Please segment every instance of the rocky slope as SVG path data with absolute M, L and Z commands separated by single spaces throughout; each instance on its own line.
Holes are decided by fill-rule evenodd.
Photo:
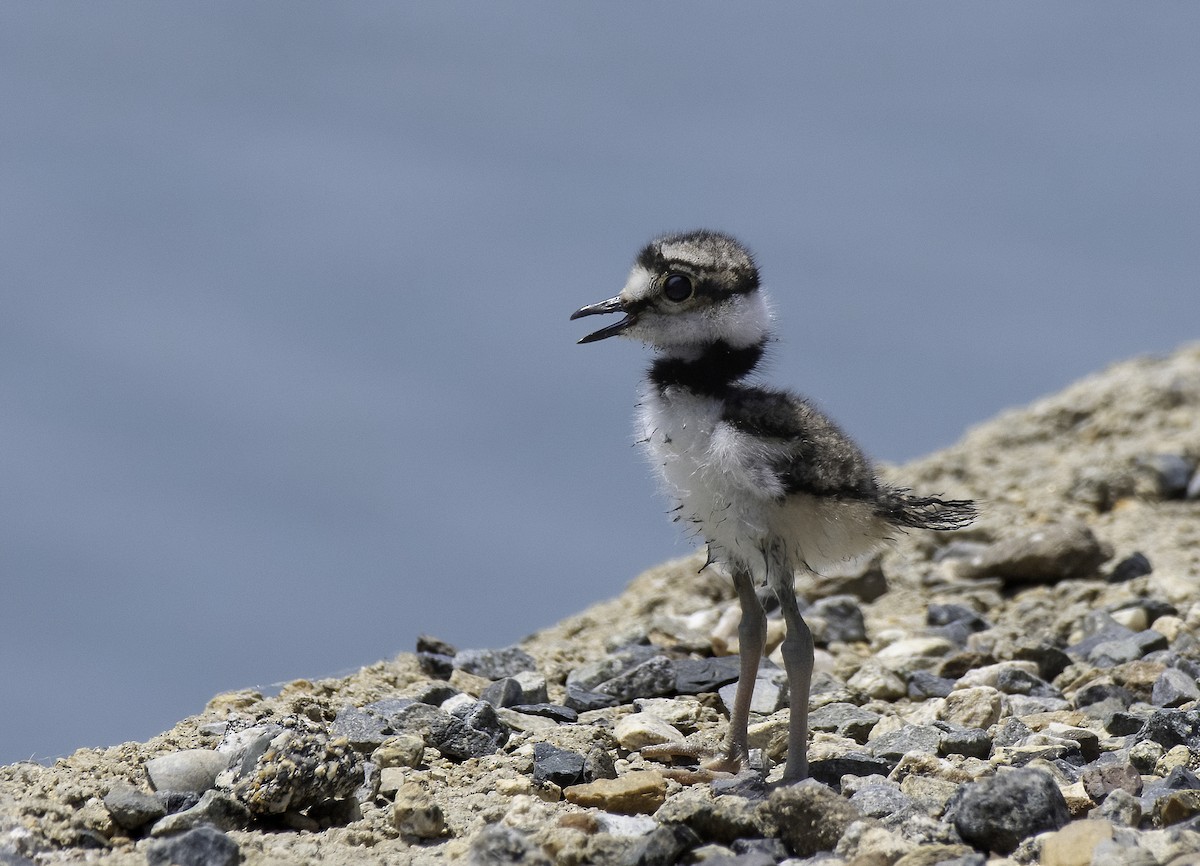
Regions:
M 705 779 L 692 761 L 667 757 L 672 745 L 714 749 L 723 735 L 736 646 L 736 610 L 728 583 L 696 557 L 665 564 L 636 578 L 625 593 L 506 649 L 460 651 L 430 638 L 408 653 L 342 679 L 292 682 L 275 695 L 242 692 L 218 695 L 201 714 L 148 742 L 79 752 L 48 767 L 24 762 L 0 769 L 0 864 L 96 861 L 103 864 L 504 863 L 777 863 L 871 866 L 953 864 L 1200 864 L 1200 386 L 1200 346 L 1163 358 L 1128 361 L 970 431 L 959 445 L 887 474 L 917 489 L 978 498 L 985 514 L 976 526 L 952 537 L 906 534 L 875 564 L 800 582 L 820 649 L 812 699 L 811 769 L 818 782 L 778 789 L 788 698 L 769 663 L 759 681 L 752 731 L 754 772 L 727 779 Z

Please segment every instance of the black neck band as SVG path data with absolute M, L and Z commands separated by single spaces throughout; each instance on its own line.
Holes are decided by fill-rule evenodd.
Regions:
M 734 348 L 721 341 L 708 345 L 696 359 L 685 359 L 667 356 L 656 359 L 649 370 L 649 379 L 659 388 L 674 386 L 686 388 L 697 393 L 711 395 L 722 392 L 735 382 L 750 374 L 762 358 L 767 340 L 746 347 Z

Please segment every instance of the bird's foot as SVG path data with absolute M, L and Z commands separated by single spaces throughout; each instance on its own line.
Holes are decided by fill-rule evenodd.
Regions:
M 688 759 L 698 762 L 699 767 L 667 767 L 660 771 L 666 777 L 687 785 L 712 782 L 723 779 L 731 779 L 747 769 L 746 757 L 727 749 L 717 750 L 705 746 L 683 742 L 675 742 L 645 746 L 640 751 L 641 755 L 652 760 L 669 762 L 679 759 Z

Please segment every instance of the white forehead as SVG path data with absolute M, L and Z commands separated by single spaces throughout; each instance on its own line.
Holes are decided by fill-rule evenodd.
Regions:
M 653 287 L 653 273 L 639 265 L 635 265 L 631 271 L 625 285 L 620 294 L 624 298 L 630 300 L 640 300 L 650 295 Z

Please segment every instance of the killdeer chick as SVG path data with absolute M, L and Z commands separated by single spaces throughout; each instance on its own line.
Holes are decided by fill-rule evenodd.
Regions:
M 952 530 L 969 524 L 976 514 L 974 503 L 914 495 L 879 481 L 868 458 L 833 422 L 801 397 L 750 382 L 771 337 L 771 318 L 752 255 L 734 238 L 708 230 L 656 238 L 639 253 L 624 287 L 616 297 L 578 309 L 570 318 L 621 312 L 625 317 L 578 340 L 586 344 L 619 335 L 642 341 L 656 350 L 637 415 L 640 441 L 679 506 L 677 518 L 694 524 L 707 543 L 709 559 L 729 572 L 740 603 L 740 675 L 722 757 L 708 768 L 737 772 L 747 754 L 747 725 L 753 689 L 765 641 L 766 617 L 755 588 L 765 583 L 778 599 L 788 634 L 782 646 L 791 704 L 785 784 L 807 778 L 808 701 L 814 654 L 812 635 L 800 613 L 794 585 L 795 574 L 868 553 L 905 528 Z

